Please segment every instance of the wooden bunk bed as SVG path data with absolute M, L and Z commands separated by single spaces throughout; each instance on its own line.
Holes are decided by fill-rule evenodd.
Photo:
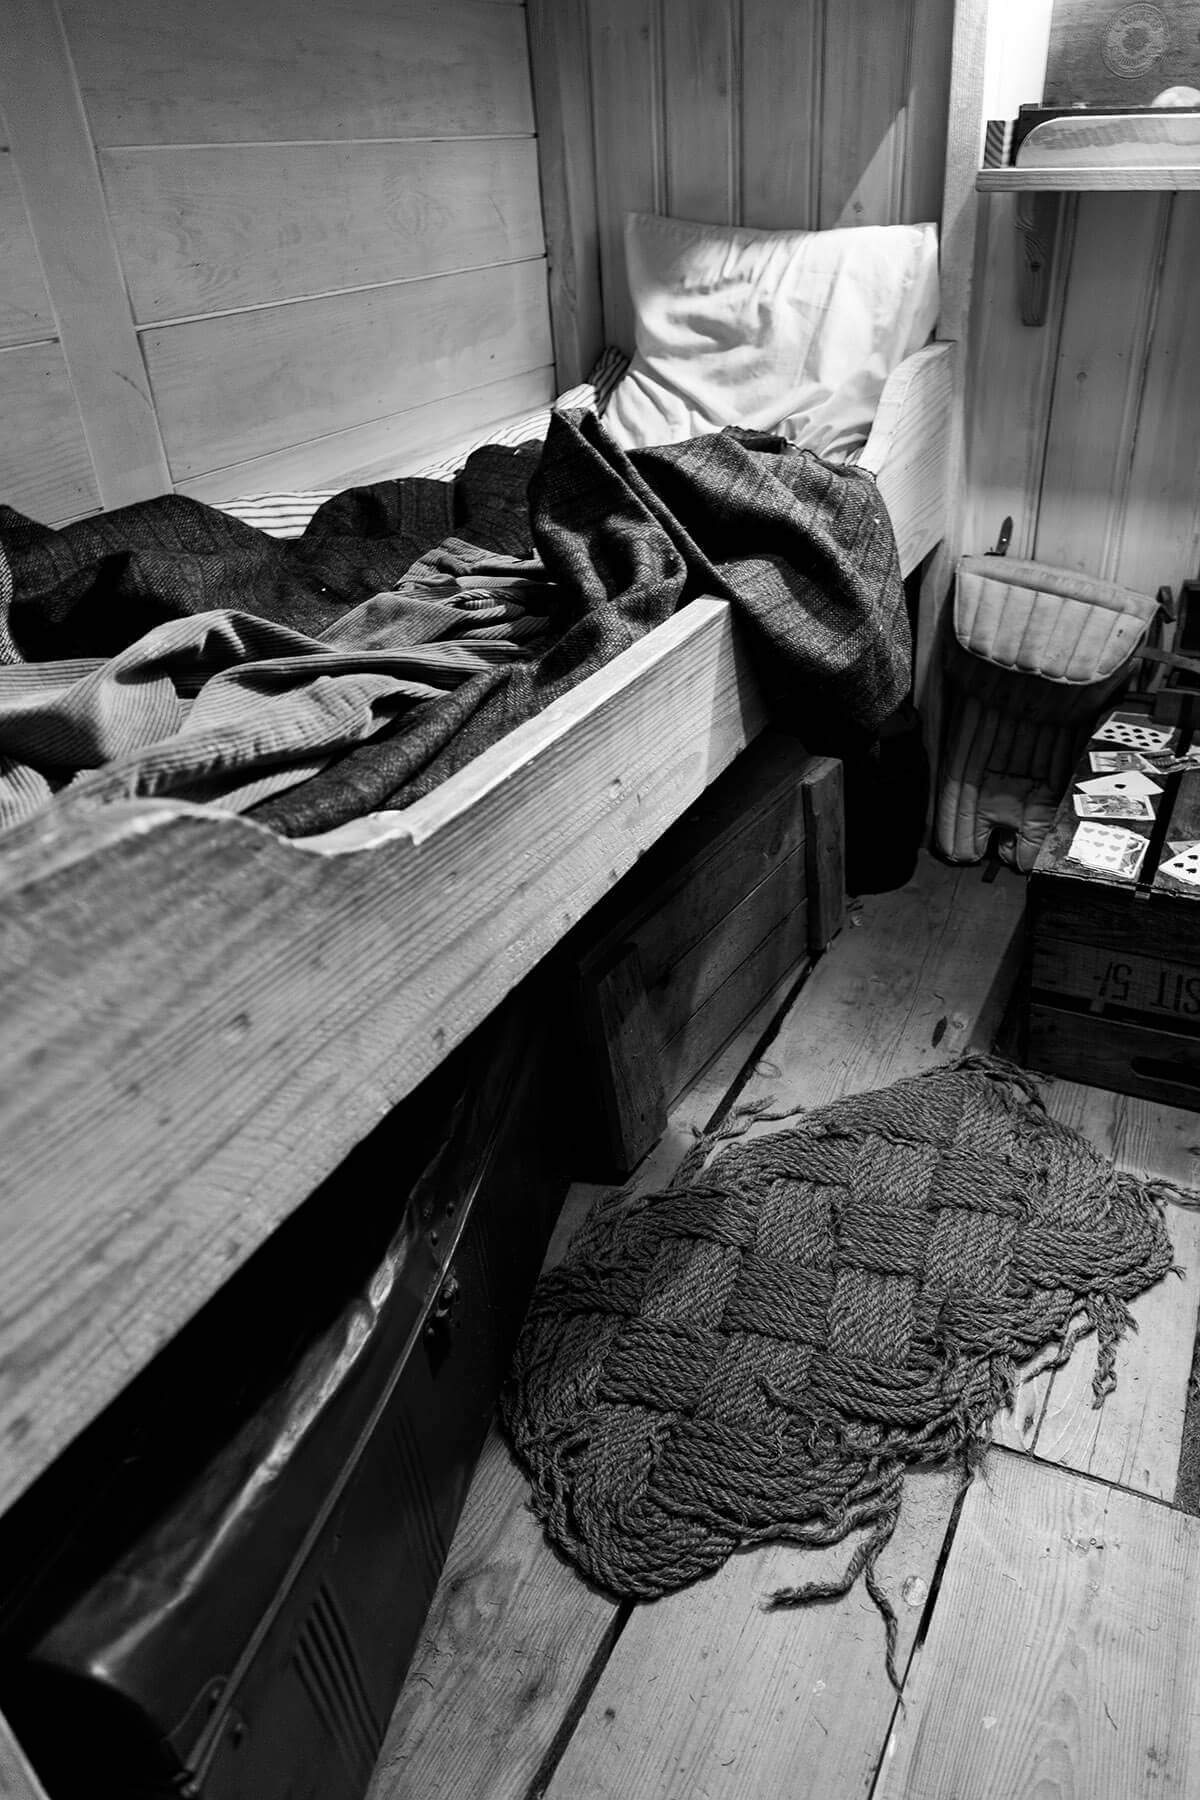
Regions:
M 2 1506 L 12 1505 L 374 1127 L 472 1032 L 761 732 L 768 712 L 729 603 L 698 599 L 406 810 L 357 823 L 351 849 L 303 847 L 239 817 L 171 801 L 118 802 L 82 815 L 54 808 L 0 843 L 0 982 L 6 995 L 0 1135 L 5 1147 L 0 1247 Z M 891 376 L 861 462 L 877 476 L 909 575 L 941 538 L 954 344 L 927 346 Z M 429 1287 L 435 1293 L 455 1246 L 449 1237 Z
M 376 1123 L 465 1038 L 761 731 L 767 712 L 726 601 L 698 600 L 412 806 L 374 821 L 374 841 L 338 854 L 301 848 L 245 820 L 170 801 L 117 803 L 69 822 L 53 810 L 0 846 L 0 913 L 6 1005 L 0 1121 L 6 1168 L 0 1270 L 3 1362 L 16 1373 L 0 1399 L 0 1428 L 7 1444 L 0 1504 L 12 1501 Z M 954 345 L 931 344 L 891 376 L 862 463 L 876 474 L 909 574 L 940 540 L 945 503 L 944 462 Z
M 731 605 L 711 597 L 694 602 L 406 810 L 376 817 L 318 849 L 283 839 L 248 820 L 173 801 L 122 801 L 85 814 L 54 808 L 0 840 L 0 1142 L 4 1143 L 0 1246 L 0 1513 L 13 1505 L 397 1105 L 443 1063 L 745 750 L 767 724 L 767 706 Z M 529 49 L 539 101 L 547 291 L 559 386 L 580 379 L 599 345 L 596 183 L 576 7 L 529 5 Z M 888 377 L 859 466 L 874 474 L 895 533 L 902 574 L 915 579 L 947 534 L 957 345 L 942 340 L 915 352 Z M 96 169 L 55 224 L 54 170 L 41 154 L 44 108 L 31 102 L 19 124 L 29 147 L 26 203 L 38 223 L 39 254 L 58 284 L 58 317 L 86 350 L 98 315 L 72 260 L 81 218 L 105 210 Z M 375 480 L 384 440 L 374 425 L 321 437 L 312 468 L 292 449 L 246 463 L 293 486 Z M 116 369 L 114 393 L 157 488 L 99 481 L 97 502 L 110 508 L 166 485 L 217 502 L 240 489 L 145 456 L 145 398 Z M 40 1794 L 0 1716 L 0 1793 Z M 31 413 L 27 440 L 8 446 L 26 476 L 60 454 Z M 93 154 L 81 112 L 67 121 L 82 167 Z M 118 320 L 135 381 L 144 379 L 135 336 Z M 436 1293 L 454 1245 L 434 1255 L 430 1291 Z M 512 409 L 545 398 L 521 376 Z M 935 37 L 937 8 L 918 4 L 922 36 Z M 119 275 L 117 252 L 106 242 L 92 260 Z M 935 158 L 916 161 L 921 183 L 941 182 Z M 929 663 L 929 634 L 918 643 L 919 667 Z M 330 466 L 345 436 L 345 467 Z M 53 45 L 47 66 L 68 67 Z

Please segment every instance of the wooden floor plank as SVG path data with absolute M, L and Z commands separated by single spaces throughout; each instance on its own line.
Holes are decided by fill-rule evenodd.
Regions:
M 1066 1366 L 1055 1373 L 1034 1446 L 1037 1457 L 1171 1501 L 1175 1497 L 1188 1384 L 1200 1305 L 1200 1215 L 1171 1208 L 1168 1222 L 1184 1276 L 1168 1276 L 1130 1305 L 1138 1330 L 1125 1338 L 1118 1350 L 1117 1387 L 1097 1409 L 1091 1392 L 1096 1350 L 1090 1340 L 1079 1345 Z
M 881 1624 L 865 1592 L 803 1614 L 764 1615 L 757 1604 L 764 1591 L 818 1569 L 804 1554 L 776 1548 L 733 1558 L 718 1574 L 650 1607 L 637 1608 L 616 1644 L 548 1791 L 548 1800 L 703 1793 L 712 1800 L 788 1791 L 837 1794 L 864 1793 L 886 1739 L 894 1697 L 884 1669 Z M 1014 879 L 985 884 L 979 870 L 953 870 L 925 858 L 905 889 L 863 901 L 827 958 L 819 963 L 739 1097 L 741 1102 L 817 1106 L 843 1092 L 863 1091 L 949 1060 L 967 1047 L 987 1047 L 999 1021 L 1022 917 L 1023 884 Z M 912 1480 L 909 1502 L 889 1549 L 889 1564 L 919 1607 L 931 1582 L 957 1483 L 952 1473 Z M 848 1546 L 822 1555 L 821 1569 L 844 1567 Z M 777 1130 L 778 1122 L 766 1118 L 750 1132 Z
M 969 1047 L 989 1047 L 1011 988 L 1023 916 L 1024 882 L 1004 870 L 993 884 L 984 881 L 979 868 L 953 869 L 922 856 L 914 880 L 896 892 L 864 898 L 853 910 L 833 952 L 816 967 L 799 1005 L 792 1007 L 771 1047 L 769 1068 L 746 1088 L 746 1099 L 774 1096 L 785 1104 L 815 1107 L 844 1094 L 861 1092 L 947 1062 Z
M 575 1695 L 604 1653 L 618 1614 L 547 1547 L 526 1507 L 527 1484 L 493 1436 L 471 1494 L 376 1773 L 370 1800 L 522 1800 L 549 1753 Z M 1022 915 L 1024 884 L 1006 873 L 988 885 L 978 869 L 954 870 L 925 857 L 907 888 L 861 901 L 827 955 L 818 962 L 739 1098 L 815 1106 L 842 1092 L 859 1091 L 948 1060 L 967 1046 L 989 1044 L 1008 993 Z M 679 1656 L 681 1643 L 710 1629 L 690 1622 L 724 1606 L 737 1634 L 764 1623 L 776 1647 L 798 1645 L 825 1620 L 858 1620 L 854 1641 L 884 1687 L 872 1690 L 882 1745 L 888 1696 L 880 1621 L 864 1595 L 834 1609 L 771 1616 L 757 1610 L 773 1557 L 793 1568 L 796 1554 L 780 1550 L 734 1560 L 721 1576 L 655 1607 L 636 1610 L 616 1649 L 660 1637 L 658 1653 L 669 1664 Z M 673 1109 L 667 1134 L 635 1177 L 641 1190 L 662 1186 L 753 1050 L 769 1017 L 765 1006 Z M 929 1583 L 948 1509 L 946 1477 L 914 1486 L 914 1497 L 888 1554 L 901 1579 Z M 549 1258 L 560 1255 L 572 1228 L 605 1188 L 576 1186 Z M 746 1770 L 774 1766 L 762 1715 Z M 580 1729 L 604 1735 L 608 1722 L 593 1698 Z M 723 1638 L 711 1648 L 724 1667 L 737 1667 L 741 1654 Z M 860 1686 L 859 1664 L 847 1664 L 847 1696 Z M 657 1746 L 685 1725 L 664 1723 Z M 787 1655 L 776 1679 L 786 1684 Z M 853 1725 L 853 1706 L 839 1717 Z M 613 1680 L 624 1662 L 612 1659 Z
M 765 1612 L 761 1600 L 777 1587 L 838 1574 L 854 1545 L 851 1540 L 819 1554 L 775 1547 L 732 1558 L 711 1578 L 654 1604 L 634 1609 L 547 1792 L 546 1800 L 749 1800 L 776 1795 L 850 1796 L 866 1794 L 895 1711 L 896 1695 L 886 1674 L 883 1621 L 861 1585 L 834 1604 Z M 907 1485 L 900 1526 L 879 1564 L 880 1579 L 899 1616 L 899 1666 L 907 1661 L 922 1615 L 958 1487 L 957 1476 L 945 1471 L 914 1476 Z
M 376 1767 L 369 1800 L 490 1800 L 490 1796 L 524 1796 L 563 1714 L 617 1613 L 612 1601 L 591 1591 L 569 1567 L 555 1560 L 528 1505 L 528 1490 L 495 1428 L 488 1439 L 421 1641 Z
M 1167 1180 L 1194 1192 L 1200 1185 L 1200 1115 L 1194 1112 L 1053 1077 L 1045 1082 L 1041 1092 L 1052 1117 L 1077 1130 L 1120 1167 L 1138 1174 Z
M 1033 1451 L 1044 1415 L 1055 1372 L 1043 1354 L 1035 1359 L 1020 1373 L 1012 1407 L 998 1414 L 992 1425 L 991 1442 L 1015 1452 L 1029 1453 Z
M 498 1437 L 491 1438 L 372 1787 L 372 1800 L 522 1800 L 535 1788 L 552 1800 L 706 1795 L 706 1800 L 744 1800 L 770 1793 L 867 1794 L 878 1764 L 877 1800 L 977 1800 L 1044 1791 L 1105 1800 L 1189 1794 L 1200 1780 L 1200 1629 L 1188 1619 L 1200 1555 L 1200 1521 L 1041 1460 L 1053 1448 L 1068 1461 L 1079 1438 L 1092 1361 L 1084 1344 L 1071 1369 L 1027 1382 L 998 1436 L 1036 1457 L 994 1453 L 967 1497 L 926 1641 L 909 1672 L 907 1711 L 897 1712 L 883 1672 L 882 1625 L 864 1592 L 830 1606 L 774 1614 L 760 1610 L 762 1594 L 814 1568 L 804 1554 L 775 1546 L 732 1559 L 714 1578 L 627 1617 L 550 1552 L 526 1504 L 527 1488 Z M 819 963 L 738 1098 L 810 1106 L 933 1066 L 992 1038 L 1015 966 L 1024 884 L 924 861 L 906 890 L 861 901 L 830 954 Z M 1173 1277 L 1143 1303 L 1144 1332 L 1122 1351 L 1117 1391 L 1091 1427 L 1082 1466 L 1164 1491 L 1177 1448 L 1188 1359 L 1164 1348 L 1194 1329 L 1198 1292 Z M 1191 1185 L 1200 1143 L 1197 1117 L 1057 1081 L 1046 1088 L 1050 1109 L 1128 1167 Z M 919 1629 L 953 1502 L 953 1475 L 912 1477 L 901 1522 L 882 1567 L 900 1614 L 902 1663 Z M 663 1185 L 761 1033 L 768 1007 L 695 1086 L 636 1179 L 639 1189 Z M 550 1254 L 554 1258 L 595 1199 L 611 1189 L 577 1186 Z M 1200 1220 L 1176 1214 L 1181 1259 L 1200 1267 Z M 826 1555 L 839 1568 L 847 1546 Z
M 837 958 L 818 968 L 805 993 L 805 1004 L 790 1015 L 770 1052 L 778 1074 L 759 1081 L 746 1098 L 775 1089 L 786 1103 L 819 1105 L 843 1092 L 861 1091 L 944 1061 L 968 1047 L 989 1048 L 1014 981 L 1023 923 L 1024 882 L 1004 870 L 994 882 L 985 881 L 979 868 L 951 869 L 931 859 L 922 859 L 913 882 L 898 892 L 866 899 L 850 916 L 857 935 L 843 934 Z M 997 1416 L 994 1440 L 1016 1450 L 1032 1448 L 1051 1383 L 1049 1371 L 1032 1374 L 1020 1384 L 1013 1409 Z
M 1117 1387 L 1100 1409 L 1093 1405 L 1094 1346 L 1089 1340 L 1079 1345 L 1068 1364 L 1049 1379 L 1045 1407 L 1030 1445 L 1039 1457 L 1170 1500 L 1175 1496 L 1189 1375 L 1200 1307 L 1200 1214 L 1170 1206 L 1167 1219 L 1184 1276 L 1168 1276 L 1130 1307 L 1139 1328 L 1125 1339 L 1118 1352 Z M 1118 1166 L 1139 1175 L 1163 1178 L 1191 1191 L 1197 1186 L 1200 1121 L 1194 1113 L 1065 1081 L 1053 1081 L 1044 1090 L 1050 1114 L 1079 1131 Z
M 1002 1796 L 1086 1796 L 1086 1800 L 1179 1800 L 1200 1792 L 1200 1613 L 1194 1601 L 1200 1579 L 1200 1521 L 1145 1498 L 1031 1459 L 993 1451 L 966 1499 L 943 1576 L 929 1634 L 910 1672 L 905 1699 L 873 1792 L 873 1800 L 998 1800 Z
M 528 1505 L 528 1485 L 496 1427 L 492 1426 L 418 1649 L 377 1763 L 369 1800 L 522 1800 L 552 1744 L 569 1706 L 618 1621 L 618 1605 L 594 1591 L 550 1549 Z M 702 1072 L 673 1109 L 663 1138 L 640 1167 L 631 1188 L 646 1191 L 664 1185 L 710 1120 L 796 985 L 800 967 L 783 980 Z M 547 1254 L 547 1267 L 558 1261 L 596 1202 L 616 1189 L 577 1182 L 570 1191 Z

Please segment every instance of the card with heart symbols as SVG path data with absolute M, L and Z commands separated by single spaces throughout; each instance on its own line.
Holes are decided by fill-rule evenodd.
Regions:
M 1146 840 L 1137 834 L 1120 828 L 1087 821 L 1076 827 L 1068 853 L 1072 859 L 1092 869 L 1130 879 L 1137 878 L 1146 849 Z

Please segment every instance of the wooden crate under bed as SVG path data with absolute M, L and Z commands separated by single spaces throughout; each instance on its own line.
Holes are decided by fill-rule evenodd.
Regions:
M 800 741 L 769 731 L 678 821 L 594 912 L 578 952 L 576 1008 L 582 1071 L 602 1147 L 602 1166 L 627 1174 L 660 1138 L 673 1102 L 775 989 L 782 999 L 841 926 L 844 904 L 844 818 L 841 764 L 834 758 L 809 756 Z

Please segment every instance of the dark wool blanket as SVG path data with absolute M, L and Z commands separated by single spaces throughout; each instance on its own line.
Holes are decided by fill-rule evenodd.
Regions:
M 736 1548 L 770 1539 L 825 1546 L 866 1527 L 841 1582 L 783 1591 L 774 1602 L 785 1605 L 844 1593 L 862 1572 L 887 1621 L 891 1673 L 895 1616 L 873 1577 L 874 1562 L 896 1526 L 905 1467 L 959 1456 L 986 1439 L 997 1410 L 1012 1400 L 1017 1367 L 1047 1347 L 1065 1357 L 1082 1331 L 1097 1334 L 1096 1402 L 1114 1385 L 1115 1346 L 1131 1321 L 1126 1303 L 1170 1270 L 1174 1258 L 1161 1210 L 1168 1188 L 1119 1172 L 1077 1133 L 1050 1118 L 1023 1070 L 971 1055 L 955 1064 L 803 1114 L 794 1126 L 733 1144 L 700 1144 L 665 1192 L 611 1201 L 585 1227 L 562 1264 L 542 1276 L 521 1337 L 503 1407 L 508 1433 L 532 1480 L 534 1505 L 554 1543 L 604 1590 L 626 1598 L 655 1598 L 712 1571 Z
M 868 741 L 908 692 L 911 662 L 909 628 L 892 531 L 872 477 L 763 435 L 731 431 L 662 448 L 623 452 L 593 415 L 554 414 L 545 446 L 481 449 L 453 485 L 410 479 L 349 491 L 322 507 L 300 540 L 280 541 L 183 496 L 163 497 L 52 531 L 0 507 L 0 549 L 11 577 L 11 592 L 0 591 L 0 661 L 111 656 L 166 619 L 229 607 L 317 635 L 372 593 L 400 589 L 413 566 L 459 568 L 464 550 L 541 559 L 548 577 L 549 630 L 541 653 L 412 710 L 390 729 L 336 757 L 308 781 L 255 807 L 253 816 L 291 836 L 325 829 L 367 811 L 407 804 L 702 593 L 727 597 L 738 609 L 781 724 L 802 731 L 812 747 L 839 750 Z

